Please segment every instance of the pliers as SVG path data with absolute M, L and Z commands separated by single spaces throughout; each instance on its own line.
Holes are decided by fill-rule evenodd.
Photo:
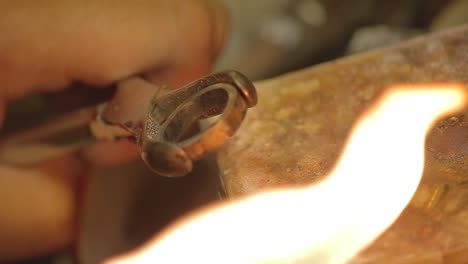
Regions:
M 171 177 L 184 176 L 192 170 L 193 162 L 223 146 L 240 126 L 248 108 L 255 106 L 257 102 L 257 94 L 253 83 L 242 74 L 236 71 L 224 71 L 207 76 L 178 89 L 172 90 L 161 88 L 139 77 L 133 77 L 116 83 L 116 92 L 110 100 L 63 115 L 24 131 L 0 138 L 0 162 L 17 165 L 30 165 L 83 147 L 98 141 L 114 141 L 124 139 L 131 139 L 139 146 L 142 159 L 152 171 L 160 175 Z

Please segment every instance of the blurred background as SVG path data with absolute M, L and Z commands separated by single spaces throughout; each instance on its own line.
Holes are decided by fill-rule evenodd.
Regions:
M 390 45 L 421 34 L 446 28 L 468 22 L 468 0 L 394 0 L 390 1 L 360 0 L 253 0 L 249 1 L 223 0 L 231 13 L 231 36 L 226 48 L 219 61 L 217 69 L 235 69 L 244 73 L 253 80 L 267 79 L 285 73 L 348 55 Z M 79 239 L 74 249 L 54 255 L 21 263 L 76 263 L 77 259 L 82 263 L 98 263 L 112 255 L 123 252 L 141 244 L 180 215 L 222 197 L 215 157 L 208 157 L 196 165 L 194 172 L 184 178 L 172 179 L 157 177 L 149 172 L 141 162 L 123 165 L 118 168 L 106 168 L 97 172 L 88 179 L 87 193 L 84 197 Z
M 460 24 L 468 21 L 468 0 L 396 0 L 392 1 L 356 0 L 261 0 L 246 1 L 223 0 L 231 12 L 232 28 L 231 40 L 219 64 L 220 69 L 230 68 L 239 69 L 255 80 L 269 78 L 290 71 L 306 67 L 342 56 L 392 44 L 419 34 Z

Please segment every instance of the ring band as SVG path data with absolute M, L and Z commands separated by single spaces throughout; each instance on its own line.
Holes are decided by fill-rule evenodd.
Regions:
M 142 148 L 142 158 L 153 171 L 159 174 L 170 177 L 183 176 L 192 170 L 193 161 L 198 160 L 206 154 L 218 150 L 235 133 L 240 126 L 245 116 L 247 109 L 256 105 L 257 101 L 256 91 L 252 83 L 241 73 L 234 71 L 228 71 L 211 75 L 191 83 L 184 87 L 153 100 L 142 134 L 139 140 Z M 202 120 L 206 120 L 211 117 L 218 118 L 204 129 L 193 134 L 194 127 Z

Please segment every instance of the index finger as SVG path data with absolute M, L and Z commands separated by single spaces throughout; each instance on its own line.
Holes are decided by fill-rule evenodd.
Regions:
M 99 87 L 136 73 L 145 73 L 150 79 L 177 85 L 199 76 L 208 72 L 223 42 L 225 22 L 220 8 L 211 1 L 204 0 L 192 1 L 186 0 L 166 1 L 162 0 L 114 1 L 102 0 L 85 2 L 78 0 L 62 1 L 58 0 L 48 1 L 46 6 L 41 2 L 27 0 L 25 1 L 1 1 L 0 6 L 0 31 L 2 35 L 0 42 L 0 81 L 0 101 L 4 102 L 22 97 L 32 92 L 55 91 L 63 88 L 76 81 Z

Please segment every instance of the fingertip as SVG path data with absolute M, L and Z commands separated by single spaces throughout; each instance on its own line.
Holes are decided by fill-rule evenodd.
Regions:
M 212 71 L 213 65 L 212 61 L 201 61 L 194 63 L 189 63 L 182 65 L 175 65 L 170 67 L 163 70 L 153 71 L 148 72 L 144 74 L 144 78 L 148 81 L 157 85 L 164 86 L 171 88 L 179 88 L 187 84 L 208 74 Z

